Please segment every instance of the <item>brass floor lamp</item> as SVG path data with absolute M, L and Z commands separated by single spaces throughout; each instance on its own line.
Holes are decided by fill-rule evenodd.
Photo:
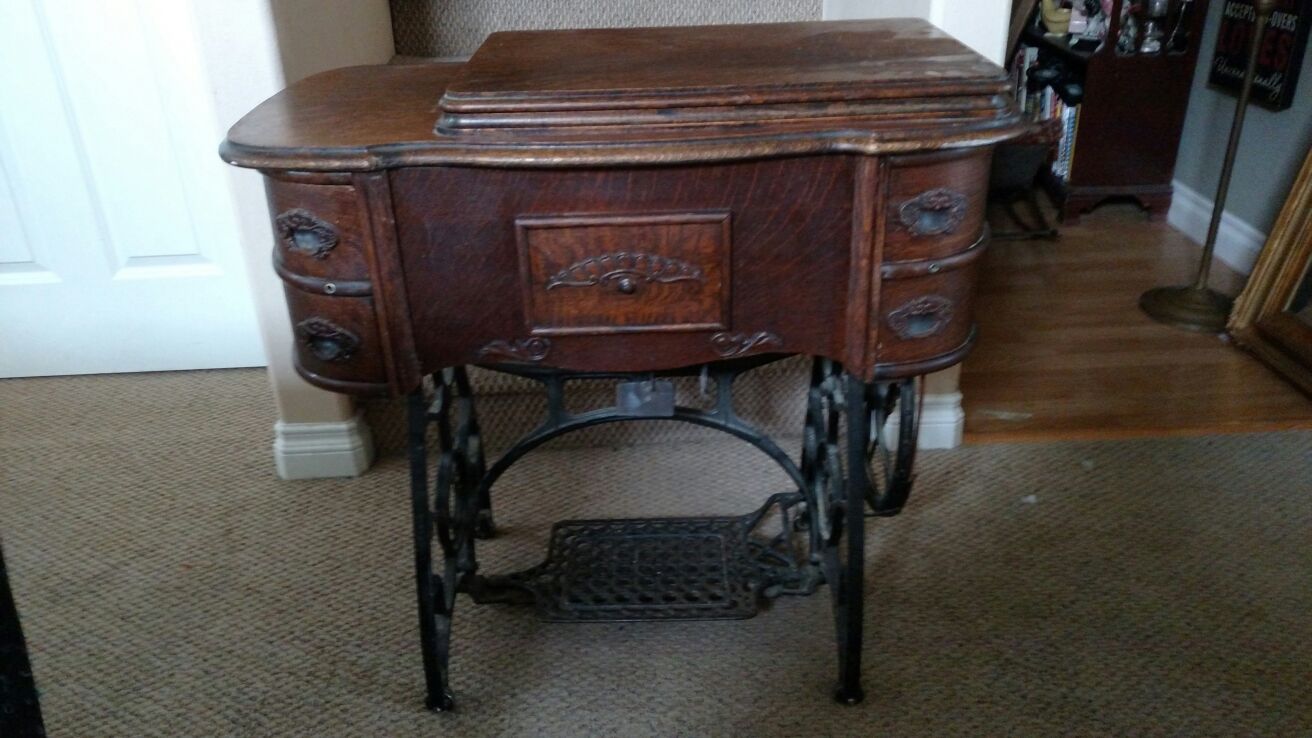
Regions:
M 1232 299 L 1208 287 L 1211 266 L 1217 237 L 1255 73 L 1261 38 L 1277 0 L 1255 0 L 1254 7 L 1256 15 L 1245 72 L 1230 133 L 1209 227 L 1196 278 L 1192 285 L 1153 288 L 1141 294 L 1139 303 L 1142 310 L 1156 321 L 1184 329 L 1215 333 L 1224 332 L 1232 304 Z

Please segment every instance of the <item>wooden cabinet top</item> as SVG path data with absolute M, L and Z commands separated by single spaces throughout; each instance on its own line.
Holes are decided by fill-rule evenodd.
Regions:
M 713 161 L 823 152 L 894 153 L 987 144 L 1012 136 L 1020 123 L 1002 70 L 923 20 L 892 20 L 659 28 L 494 33 L 467 64 L 357 67 L 331 71 L 303 80 L 262 104 L 233 127 L 221 153 L 233 164 L 275 170 L 361 171 L 411 165 L 574 166 Z
M 984 214 L 992 144 L 1016 134 L 1022 125 L 1001 70 L 922 20 L 895 20 L 654 29 L 497 33 L 465 64 L 355 67 L 331 71 L 298 82 L 256 108 L 232 128 L 222 154 L 231 162 L 265 171 L 276 238 L 274 263 L 285 284 L 296 336 L 296 367 L 309 382 L 342 392 L 404 394 L 435 370 L 462 365 L 505 362 L 566 370 L 624 372 L 676 369 L 760 354 L 799 353 L 830 358 L 864 380 L 923 375 L 961 360 L 976 338 L 972 314 L 976 262 L 985 244 Z
M 989 93 L 1001 80 L 998 68 L 930 24 L 916 19 L 747 25 L 493 33 L 475 53 L 464 72 L 448 88 L 441 107 L 448 112 L 657 107 L 666 108 L 730 103 L 734 105 L 923 96 L 926 84 L 942 90 Z

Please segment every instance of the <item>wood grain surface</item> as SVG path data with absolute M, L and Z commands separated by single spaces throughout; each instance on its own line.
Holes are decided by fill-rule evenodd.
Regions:
M 566 369 L 617 372 L 679 368 L 746 354 L 798 353 L 832 358 L 866 379 L 919 375 L 959 362 L 974 344 L 973 297 L 992 144 L 1021 131 L 1002 71 L 924 21 L 906 20 L 516 33 L 495 35 L 467 66 L 444 64 L 346 68 L 307 78 L 262 104 L 234 126 L 220 153 L 231 162 L 266 172 L 276 237 L 275 266 L 285 283 L 302 376 L 337 391 L 402 393 L 416 386 L 423 374 L 454 365 L 510 360 Z
M 448 88 L 442 107 L 450 111 L 554 110 L 599 107 L 673 107 L 696 102 L 743 104 L 885 97 L 919 96 L 927 79 L 949 91 L 991 92 L 1004 77 L 1000 69 L 943 31 L 920 19 L 905 19 L 552 31 L 511 31 L 491 34 Z
M 904 19 L 707 27 L 496 33 L 467 66 L 444 64 L 359 67 L 328 71 L 301 81 L 258 106 L 231 129 L 220 154 L 233 164 L 267 170 L 358 171 L 420 165 L 460 165 L 561 167 L 683 163 L 822 153 L 886 154 L 989 145 L 1019 134 L 1024 128 L 1001 69 L 924 21 Z
M 982 262 L 977 314 L 981 335 L 979 347 L 963 365 L 961 387 L 965 401 L 967 442 L 981 442 L 1062 438 L 1104 438 L 1312 428 L 1312 402 L 1252 357 L 1218 337 L 1187 332 L 1153 322 L 1136 307 L 1139 293 L 1154 286 L 1189 283 L 1198 262 L 1198 246 L 1164 223 L 1147 222 L 1133 206 L 1119 205 L 1098 210 L 1075 227 L 1063 228 L 1061 242 L 1001 242 L 993 244 Z M 1213 269 L 1213 285 L 1233 295 L 1244 278 L 1218 262 Z
M 725 327 L 737 331 L 774 333 L 790 349 L 837 357 L 847 305 L 846 292 L 854 170 L 850 157 L 835 156 L 671 168 L 571 170 L 567 171 L 424 167 L 398 170 L 392 176 L 400 248 L 422 366 L 441 366 L 474 361 L 478 347 L 493 341 L 525 338 L 535 326 L 524 301 L 516 221 L 565 216 L 649 218 L 664 215 L 674 220 L 691 211 L 732 212 L 731 280 L 733 305 Z M 574 335 L 552 339 L 551 364 L 565 367 L 640 370 L 718 359 L 706 331 L 634 335 Z M 713 260 L 700 255 L 711 244 L 704 242 L 690 250 L 670 251 L 711 271 Z M 639 301 L 660 291 L 641 289 L 631 297 Z M 469 306 L 493 303 L 493 309 L 470 311 Z
M 722 210 L 709 212 L 576 216 L 520 217 L 515 223 L 521 266 L 524 304 L 530 331 L 538 335 L 592 333 L 596 334 L 658 330 L 721 330 L 729 328 L 731 252 L 731 212 Z

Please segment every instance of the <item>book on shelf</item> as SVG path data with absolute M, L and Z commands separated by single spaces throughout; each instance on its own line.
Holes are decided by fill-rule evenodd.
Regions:
M 1060 115 L 1061 125 L 1061 136 L 1058 148 L 1058 154 L 1052 165 L 1053 173 L 1058 176 L 1064 181 L 1069 181 L 1076 146 L 1080 106 L 1069 106 L 1063 105 Z
M 1038 58 L 1038 51 L 1035 47 L 1023 45 L 1018 48 L 1015 60 L 1013 64 L 1012 77 L 1015 88 L 1015 94 L 1019 107 L 1028 114 L 1030 110 L 1030 95 L 1027 89 L 1029 73 Z
M 1013 64 L 1012 78 L 1017 103 L 1026 117 L 1036 122 L 1052 120 L 1059 121 L 1060 139 L 1057 145 L 1057 153 L 1051 164 L 1052 173 L 1065 181 L 1069 180 L 1075 147 L 1080 105 L 1067 103 L 1051 84 L 1046 84 L 1037 90 L 1031 90 L 1030 76 L 1039 66 L 1039 50 L 1034 46 L 1022 45 L 1017 51 Z

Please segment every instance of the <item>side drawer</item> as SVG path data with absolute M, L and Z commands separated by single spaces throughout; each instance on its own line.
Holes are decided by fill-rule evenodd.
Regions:
M 885 264 L 881 269 L 880 296 L 875 318 L 877 322 L 877 344 L 875 348 L 876 378 L 893 378 L 925 373 L 960 361 L 973 342 L 975 333 L 974 306 L 978 261 L 987 240 L 982 237 L 970 248 L 946 258 Z
M 886 202 L 884 259 L 891 261 L 937 258 L 959 252 L 968 247 L 980 237 L 985 215 L 990 158 L 990 153 L 977 151 L 966 155 L 938 154 L 892 158 Z
M 372 297 L 322 296 L 308 293 L 290 285 L 284 285 L 294 333 L 296 368 L 307 381 L 330 390 L 355 393 L 386 393 L 388 389 L 384 360 Z
M 364 226 L 359 199 L 355 188 L 349 185 L 331 184 L 308 184 L 266 178 L 266 186 L 275 239 L 274 263 L 279 274 L 291 282 L 300 277 L 319 284 L 302 286 L 317 292 L 323 280 L 342 282 L 365 281 L 370 277 L 364 248 Z

